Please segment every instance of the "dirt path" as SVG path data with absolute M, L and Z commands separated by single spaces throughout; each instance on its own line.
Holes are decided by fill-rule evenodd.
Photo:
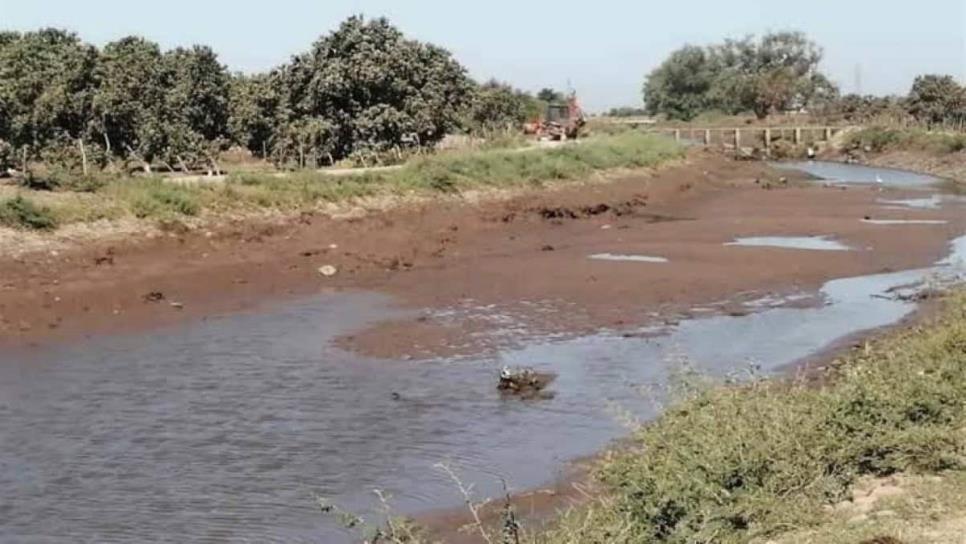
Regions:
M 506 325 L 506 318 L 524 324 L 529 332 L 577 332 L 607 327 L 638 326 L 654 316 L 686 312 L 695 305 L 792 290 L 813 290 L 831 278 L 915 267 L 933 262 L 946 252 L 948 240 L 966 231 L 966 218 L 954 210 L 883 210 L 876 200 L 902 198 L 906 192 L 827 188 L 778 183 L 779 174 L 760 164 L 733 162 L 708 152 L 695 151 L 688 162 L 653 173 L 626 174 L 617 180 L 521 194 L 508 199 L 433 202 L 347 220 L 308 215 L 280 224 L 238 224 L 211 231 L 171 232 L 157 239 L 132 236 L 120 243 L 94 243 L 77 250 L 37 253 L 0 260 L 0 335 L 7 344 L 44 343 L 89 334 L 130 331 L 228 312 L 253 309 L 264 303 L 327 290 L 362 289 L 392 293 L 405 307 L 449 309 L 449 319 L 435 314 L 389 322 L 341 341 L 348 348 L 383 357 L 421 357 L 482 349 L 496 341 L 489 332 Z M 738 235 L 831 235 L 860 250 L 848 252 L 817 252 L 723 246 Z M 946 225 L 888 227 L 861 223 L 863 216 L 949 220 Z M 664 264 L 595 261 L 587 256 L 599 253 L 640 254 L 668 258 Z M 339 273 L 329 278 L 318 273 L 321 266 L 333 265 Z

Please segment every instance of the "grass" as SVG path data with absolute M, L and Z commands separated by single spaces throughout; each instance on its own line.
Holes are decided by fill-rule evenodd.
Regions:
M 176 184 L 159 177 L 114 178 L 106 177 L 75 184 L 60 182 L 58 191 L 22 190 L 31 199 L 22 198 L 12 204 L 16 209 L 4 213 L 3 225 L 48 230 L 65 224 L 130 217 L 165 221 L 178 218 L 224 213 L 254 212 L 268 210 L 286 212 L 310 209 L 326 203 L 338 203 L 362 197 L 418 195 L 425 196 L 476 189 L 524 187 L 539 187 L 557 182 L 583 179 L 596 172 L 620 168 L 652 167 L 684 156 L 684 148 L 667 139 L 649 135 L 629 133 L 587 140 L 578 144 L 545 149 L 514 150 L 501 147 L 442 153 L 414 158 L 398 169 L 377 171 L 349 176 L 338 176 L 316 171 L 302 171 L 285 174 L 252 172 L 231 175 L 224 183 Z M 43 202 L 42 210 L 30 208 L 30 200 Z M 36 218 L 42 215 L 52 219 L 48 223 Z
M 945 316 L 935 324 L 903 333 L 843 359 L 829 382 L 821 387 L 777 381 L 763 381 L 741 386 L 704 387 L 687 395 L 656 422 L 639 430 L 634 437 L 635 448 L 602 462 L 597 473 L 611 493 L 594 505 L 567 514 L 552 531 L 532 537 L 532 542 L 650 542 L 665 543 L 716 542 L 764 542 L 790 532 L 811 530 L 829 523 L 828 507 L 850 497 L 852 486 L 863 477 L 880 477 L 900 473 L 961 475 L 966 443 L 966 295 L 956 295 L 949 303 Z
M 924 151 L 940 155 L 955 153 L 966 150 L 966 134 L 955 132 L 946 132 L 930 131 L 919 128 L 893 128 L 880 126 L 861 129 L 850 134 L 846 146 L 853 149 L 868 149 L 874 152 L 880 152 L 892 150 L 909 150 Z
M 53 230 L 57 225 L 57 221 L 49 209 L 38 205 L 32 201 L 19 195 L 12 198 L 0 201 L 0 225 L 12 228 L 32 230 Z

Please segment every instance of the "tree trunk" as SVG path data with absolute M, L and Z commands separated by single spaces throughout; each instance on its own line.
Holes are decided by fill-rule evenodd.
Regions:
M 128 152 L 137 159 L 141 161 L 143 171 L 147 174 L 151 174 L 152 172 L 150 164 L 139 154 L 130 147 L 130 145 L 126 145 Z
M 82 172 L 84 177 L 88 177 L 88 165 L 86 152 L 82 137 L 77 140 L 77 141 L 82 160 Z

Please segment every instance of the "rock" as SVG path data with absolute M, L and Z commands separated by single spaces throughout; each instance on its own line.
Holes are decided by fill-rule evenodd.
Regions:
M 331 277 L 335 276 L 338 272 L 338 270 L 335 266 L 331 265 L 324 265 L 318 269 L 319 274 L 325 277 Z

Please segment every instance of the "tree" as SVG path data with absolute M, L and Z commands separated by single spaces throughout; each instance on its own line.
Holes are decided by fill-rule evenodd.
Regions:
M 821 49 L 800 32 L 782 32 L 764 35 L 759 41 L 750 36 L 739 40 L 730 39 L 721 44 L 708 47 L 686 46 L 672 53 L 668 59 L 648 76 L 644 88 L 645 101 L 650 114 L 664 114 L 670 118 L 689 120 L 703 111 L 719 110 L 734 114 L 750 111 L 761 119 L 773 112 L 804 109 L 816 103 L 832 100 L 838 94 L 835 86 L 817 70 L 822 57 Z
M 688 45 L 673 52 L 668 59 L 648 75 L 643 88 L 644 100 L 648 113 L 652 115 L 663 114 L 671 119 L 690 120 L 710 107 L 709 94 L 716 76 L 716 69 L 713 58 L 704 48 Z
M 106 45 L 100 55 L 96 70 L 98 85 L 93 98 L 93 124 L 109 156 L 127 157 L 132 153 L 149 161 L 164 151 L 163 133 L 165 94 L 166 93 L 161 49 L 157 44 L 138 37 L 127 37 Z
M 964 91 L 952 76 L 946 75 L 923 75 L 916 78 L 907 99 L 908 112 L 918 120 L 931 124 L 937 124 L 949 120 L 962 120 L 966 102 L 964 98 Z
M 3 45 L 0 49 L 0 102 L 4 111 L 4 122 L 0 122 L 5 138 L 15 149 L 27 149 L 30 157 L 35 158 L 45 149 L 74 145 L 74 141 L 88 134 L 91 115 L 91 100 L 95 86 L 94 69 L 97 59 L 97 52 L 92 46 L 82 43 L 74 33 L 53 29 L 45 29 L 20 35 L 5 33 L 2 38 Z
M 473 85 L 465 70 L 447 51 L 435 46 L 408 39 L 385 19 L 366 20 L 361 17 L 351 17 L 333 33 L 318 40 L 310 51 L 297 57 L 284 69 L 281 77 L 288 123 L 313 119 L 325 122 L 317 125 L 331 127 L 326 138 L 315 138 L 319 157 L 331 155 L 338 159 L 359 152 L 379 152 L 410 145 L 432 145 L 457 126 L 472 96 Z
M 508 84 L 490 80 L 476 90 L 469 113 L 469 127 L 473 130 L 487 131 L 504 129 L 520 125 L 539 116 L 542 109 L 539 102 L 531 95 Z
M 230 76 L 226 68 L 219 62 L 215 53 L 207 46 L 195 46 L 191 48 L 177 48 L 164 54 L 162 58 L 162 78 L 165 89 L 163 112 L 162 137 L 164 142 L 163 159 L 170 163 L 177 162 L 184 168 L 200 162 L 205 162 L 214 167 L 214 156 L 226 147 L 229 141 L 229 116 Z
M 232 77 L 230 88 L 230 99 L 229 132 L 234 143 L 249 149 L 255 156 L 267 157 L 272 143 L 272 137 L 277 132 L 282 112 L 279 85 L 274 81 L 278 73 L 251 75 L 237 74 Z

